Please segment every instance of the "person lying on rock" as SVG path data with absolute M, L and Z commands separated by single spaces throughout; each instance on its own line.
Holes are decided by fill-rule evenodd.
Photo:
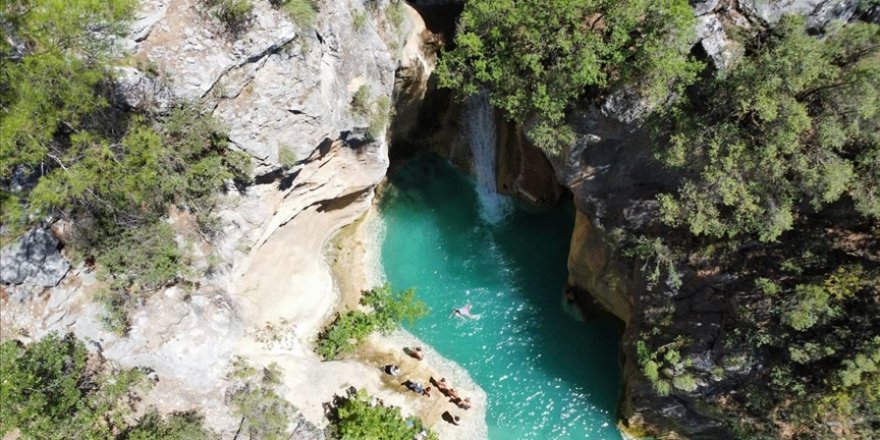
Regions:
M 461 417 L 452 415 L 449 411 L 445 411 L 441 416 L 443 420 L 447 422 L 456 426 L 460 425 L 459 424 L 460 418 Z
M 425 389 L 423 385 L 417 382 L 414 382 L 410 380 L 406 380 L 403 384 L 406 388 L 412 391 L 417 393 L 422 394 L 424 393 Z
M 454 398 L 456 399 L 451 399 L 450 402 L 453 403 L 460 408 L 465 410 L 469 410 L 471 407 L 471 403 L 469 398 L 466 398 L 462 400 L 461 398 Z
M 429 380 L 432 385 L 436 386 L 439 391 L 443 394 L 446 395 L 448 391 L 448 386 L 447 386 L 445 378 L 441 378 L 438 382 L 432 375 Z
M 452 399 L 459 399 L 459 397 L 457 394 L 456 390 L 453 388 L 448 388 L 446 393 L 444 393 L 446 396 L 451 398 Z
M 422 360 L 423 356 L 421 347 L 417 346 L 413 348 L 406 347 L 404 348 L 404 352 L 409 356 L 417 360 Z

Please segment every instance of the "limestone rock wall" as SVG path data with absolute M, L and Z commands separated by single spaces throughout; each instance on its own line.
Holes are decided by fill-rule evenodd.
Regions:
M 733 386 L 752 372 L 754 360 L 743 350 L 718 347 L 714 344 L 724 327 L 729 305 L 717 301 L 716 293 L 728 280 L 684 273 L 684 287 L 679 291 L 668 290 L 664 302 L 648 302 L 642 294 L 646 287 L 645 276 L 641 268 L 622 256 L 621 236 L 650 227 L 657 217 L 656 193 L 674 184 L 675 177 L 652 160 L 654 146 L 641 124 L 649 110 L 634 92 L 621 88 L 605 99 L 580 109 L 569 117 L 570 125 L 578 135 L 576 141 L 548 158 L 557 181 L 572 193 L 577 210 L 568 263 L 570 284 L 586 307 L 598 307 L 613 314 L 627 324 L 623 337 L 625 387 L 619 411 L 621 429 L 636 438 L 653 434 L 665 438 L 709 439 L 716 440 L 732 438 L 732 434 L 700 409 L 703 399 L 710 399 L 716 390 Z M 816 0 L 794 1 L 770 0 L 709 1 L 693 0 L 692 4 L 698 23 L 695 45 L 698 53 L 715 69 L 729 68 L 740 54 L 740 48 L 728 35 L 738 29 L 748 32 L 777 22 L 785 14 L 806 14 L 810 27 L 821 28 L 834 19 L 849 20 L 853 15 L 855 2 L 844 0 Z M 634 347 L 641 332 L 651 330 L 643 324 L 646 315 L 664 313 L 669 304 L 674 304 L 676 326 L 667 330 L 671 336 L 684 335 L 692 341 L 690 352 L 684 353 L 698 382 L 694 392 L 675 392 L 666 397 L 659 396 L 638 368 Z M 533 160 L 517 136 L 508 136 L 499 146 L 498 174 L 500 183 L 518 182 L 530 175 L 543 175 L 547 172 L 542 162 Z M 511 192 L 527 200 L 532 198 L 515 190 Z M 528 162 L 528 172 L 519 166 Z M 724 379 L 715 376 L 720 370 Z
M 366 132 L 375 115 L 356 115 L 350 110 L 353 93 L 366 84 L 373 103 L 392 96 L 397 68 L 420 63 L 423 24 L 409 7 L 399 28 L 383 13 L 389 1 L 381 0 L 369 11 L 361 0 L 327 0 L 316 2 L 320 10 L 314 27 L 300 27 L 267 0 L 255 0 L 252 18 L 234 33 L 211 15 L 200 0 L 143 0 L 129 39 L 124 44 L 131 65 L 118 68 L 118 104 L 145 111 L 164 112 L 179 104 L 192 102 L 227 125 L 232 146 L 248 153 L 256 165 L 255 184 L 240 191 L 232 188 L 221 201 L 222 231 L 215 237 L 186 242 L 183 234 L 194 226 L 187 213 L 173 212 L 168 221 L 181 233 L 179 244 L 193 260 L 194 273 L 187 276 L 192 288 L 173 287 L 150 294 L 131 314 L 131 327 L 127 338 L 111 334 L 101 326 L 102 307 L 93 300 L 101 285 L 92 269 L 79 263 L 61 280 L 25 279 L 4 269 L 0 297 L 0 325 L 5 336 L 38 339 L 50 331 L 73 332 L 114 365 L 152 367 L 160 381 L 142 403 L 166 411 L 197 409 L 205 414 L 207 424 L 225 438 L 232 438 L 237 427 L 225 400 L 225 374 L 234 355 L 244 355 L 258 363 L 278 362 L 283 370 L 288 399 L 304 409 L 302 426 L 325 424 L 320 404 L 330 400 L 335 389 L 347 383 L 381 394 L 380 376 L 372 367 L 356 362 L 322 362 L 311 350 L 312 339 L 337 306 L 337 289 L 322 251 L 336 230 L 354 221 L 370 208 L 374 192 L 389 165 L 385 126 Z M 303 428 L 293 438 L 315 438 L 315 429 Z M 279 155 L 286 148 L 296 160 L 282 166 Z M 273 324 L 280 342 L 266 335 L 266 324 Z M 364 26 L 353 26 L 355 16 L 366 16 Z
M 578 135 L 576 142 L 550 158 L 560 182 L 572 192 L 578 210 L 569 259 L 569 281 L 577 291 L 589 293 L 597 303 L 627 323 L 623 339 L 625 385 L 619 413 L 622 429 L 637 438 L 648 435 L 676 438 L 721 440 L 732 438 L 732 433 L 699 408 L 718 390 L 733 387 L 753 371 L 754 360 L 742 349 L 718 347 L 716 342 L 724 327 L 729 305 L 719 302 L 717 293 L 729 279 L 685 273 L 683 288 L 666 290 L 666 303 L 648 301 L 641 293 L 646 287 L 645 274 L 622 256 L 618 230 L 636 234 L 657 219 L 656 193 L 674 182 L 675 177 L 650 158 L 654 147 L 641 126 L 641 116 L 646 113 L 638 98 L 620 90 L 604 102 L 582 110 L 571 118 L 571 125 Z M 853 3 L 845 0 L 778 1 L 774 0 L 741 0 L 737 2 L 692 1 L 698 20 L 697 44 L 713 68 L 725 69 L 735 62 L 739 49 L 727 35 L 735 28 L 748 30 L 775 23 L 785 14 L 806 14 L 810 26 L 823 27 L 833 19 L 848 20 L 853 14 Z M 676 325 L 665 330 L 671 336 L 684 335 L 692 342 L 689 353 L 684 353 L 699 384 L 693 392 L 675 392 L 665 397 L 658 395 L 638 368 L 635 346 L 640 332 L 652 330 L 643 326 L 645 315 L 663 313 L 668 304 L 674 304 Z

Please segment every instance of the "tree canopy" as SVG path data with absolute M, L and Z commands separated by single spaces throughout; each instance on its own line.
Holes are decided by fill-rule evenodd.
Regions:
M 130 440 L 175 439 L 199 440 L 213 437 L 202 426 L 202 418 L 194 413 L 176 413 L 164 418 L 152 410 L 133 423 L 131 407 L 138 393 L 149 387 L 145 371 L 138 369 L 113 370 L 105 366 L 100 359 L 91 358 L 84 344 L 71 334 L 62 337 L 51 332 L 41 340 L 25 345 L 13 340 L 0 342 L 0 437 L 16 430 L 25 439 L 49 439 Z
M 8 235 L 48 215 L 69 218 L 90 217 L 105 235 L 113 235 L 118 228 L 150 222 L 163 215 L 169 203 L 196 204 L 221 188 L 225 181 L 233 178 L 246 179 L 249 172 L 249 159 L 241 153 L 234 153 L 226 148 L 226 135 L 216 122 L 191 108 L 178 109 L 165 117 L 136 115 L 111 105 L 113 40 L 125 31 L 135 5 L 133 0 L 93 1 L 18 0 L 4 3 L 0 18 L 4 35 L 0 44 L 0 116 L 0 198 L 3 208 L 0 218 Z
M 18 166 L 37 167 L 52 159 L 56 134 L 64 135 L 82 129 L 89 115 L 107 106 L 106 99 L 96 93 L 96 86 L 108 77 L 106 61 L 110 53 L 112 37 L 122 35 L 137 3 L 133 0 L 12 0 L 3 2 L 0 11 L 0 59 L 0 113 L 4 122 L 0 125 L 0 178 L 9 179 Z
M 423 432 L 425 440 L 437 440 L 438 436 L 435 432 L 425 427 L 422 421 L 415 417 L 403 417 L 400 408 L 375 403 L 365 390 L 358 390 L 342 400 L 334 409 L 335 414 L 331 417 L 334 424 L 335 431 L 341 438 L 353 440 L 370 440 L 374 439 L 395 440 L 409 440 L 417 437 Z
M 465 95 L 488 92 L 494 105 L 504 111 L 509 118 L 522 123 L 534 117 L 535 125 L 530 134 L 540 147 L 553 150 L 571 138 L 570 130 L 564 126 L 566 111 L 580 98 L 589 93 L 605 93 L 614 86 L 640 84 L 641 92 L 653 103 L 659 102 L 678 84 L 693 79 L 697 66 L 687 56 L 693 34 L 694 16 L 686 0 L 555 0 L 540 2 L 520 0 L 471 0 L 466 3 L 458 25 L 454 49 L 444 54 L 438 68 L 440 83 Z
M 858 23 L 831 30 L 823 39 L 808 35 L 802 18 L 787 17 L 768 35 L 757 42 L 735 68 L 696 88 L 690 99 L 684 100 L 660 118 L 660 126 L 672 145 L 660 155 L 664 163 L 683 172 L 686 176 L 676 192 L 660 197 L 664 220 L 671 225 L 686 225 L 693 234 L 717 237 L 756 237 L 762 241 L 773 241 L 792 227 L 799 212 L 815 211 L 844 198 L 852 201 L 858 214 L 867 218 L 880 219 L 880 24 Z
M 211 216 L 216 194 L 226 188 L 227 181 L 246 182 L 250 174 L 250 159 L 246 154 L 228 149 L 226 132 L 216 120 L 191 106 L 182 106 L 163 114 L 140 114 L 114 102 L 114 64 L 119 55 L 113 43 L 126 31 L 136 5 L 135 0 L 12 0 L 0 5 L 0 138 L 0 239 L 12 239 L 25 229 L 55 219 L 71 220 L 73 227 L 64 239 L 74 254 L 98 261 L 102 278 L 109 282 L 109 295 L 101 295 L 109 310 L 107 321 L 116 332 L 125 332 L 124 310 L 133 298 L 131 293 L 158 288 L 176 280 L 183 269 L 183 259 L 176 245 L 175 233 L 164 221 L 172 204 L 193 214 L 204 230 L 217 225 Z
M 415 294 L 415 289 L 411 288 L 400 292 L 393 292 L 389 283 L 384 284 L 365 293 L 360 303 L 372 309 L 368 311 L 358 310 L 351 310 L 339 315 L 332 323 L 321 332 L 317 341 L 316 352 L 324 358 L 329 360 L 353 352 L 362 341 L 375 331 L 389 333 L 399 328 L 405 320 L 411 324 L 416 320 L 428 314 L 428 309 L 424 302 L 418 299 Z

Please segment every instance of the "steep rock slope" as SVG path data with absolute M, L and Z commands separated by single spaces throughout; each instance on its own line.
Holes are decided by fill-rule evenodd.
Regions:
M 706 411 L 706 405 L 728 390 L 737 389 L 759 370 L 760 361 L 748 346 L 722 346 L 720 335 L 731 327 L 735 303 L 719 300 L 731 279 L 722 275 L 684 273 L 684 285 L 680 290 L 670 289 L 663 295 L 644 296 L 649 284 L 643 266 L 624 256 L 623 236 L 650 226 L 658 220 L 657 192 L 674 186 L 675 178 L 653 158 L 654 146 L 641 123 L 648 110 L 641 100 L 627 90 L 618 90 L 602 101 L 586 103 L 568 119 L 578 137 L 558 154 L 546 158 L 522 134 L 521 127 L 512 127 L 496 114 L 497 180 L 499 190 L 531 202 L 555 200 L 560 195 L 556 182 L 571 193 L 578 209 L 569 258 L 569 280 L 585 309 L 598 306 L 624 321 L 625 387 L 619 414 L 623 430 L 637 438 L 650 433 L 668 438 L 725 439 L 734 436 L 717 415 Z M 771 0 L 709 1 L 695 0 L 690 2 L 697 17 L 697 33 L 692 51 L 714 69 L 726 69 L 741 51 L 734 34 L 773 25 L 785 14 L 806 14 L 808 26 L 816 29 L 828 25 L 833 19 L 850 20 L 856 12 L 857 2 L 844 0 L 817 0 L 791 1 Z M 463 135 L 473 109 L 452 100 L 449 91 L 436 89 L 429 81 L 425 100 L 421 104 L 416 131 L 393 145 L 392 157 L 421 147 L 447 157 L 466 170 L 472 166 L 468 141 Z M 676 326 L 668 329 L 670 340 L 680 335 L 693 341 L 684 359 L 697 381 L 693 392 L 678 391 L 660 397 L 638 366 L 636 344 L 648 318 L 667 315 L 674 305 Z M 448 4 L 453 2 L 425 0 L 424 5 Z
M 625 386 L 619 413 L 623 430 L 636 437 L 648 434 L 694 439 L 725 439 L 734 437 L 718 416 L 708 408 L 728 392 L 739 388 L 760 369 L 761 360 L 751 346 L 722 344 L 723 333 L 731 330 L 737 303 L 719 300 L 733 278 L 723 275 L 684 273 L 682 289 L 664 287 L 662 279 L 653 287 L 665 292 L 664 300 L 643 294 L 648 287 L 644 267 L 633 263 L 623 255 L 621 232 L 636 233 L 656 221 L 659 212 L 655 196 L 661 189 L 673 187 L 674 176 L 651 158 L 655 147 L 640 124 L 644 109 L 639 102 L 620 93 L 575 115 L 572 125 L 578 135 L 577 141 L 551 160 L 559 182 L 571 191 L 578 209 L 569 258 L 569 283 L 582 293 L 584 305 L 594 300 L 627 324 L 624 336 L 624 364 Z M 820 29 L 834 19 L 849 20 L 855 12 L 856 1 L 793 1 L 691 2 L 698 17 L 697 51 L 716 69 L 725 69 L 738 53 L 737 43 L 728 35 L 738 30 L 773 24 L 784 14 L 806 14 L 808 26 Z M 679 336 L 691 341 L 683 359 L 697 379 L 695 389 L 689 392 L 678 390 L 667 396 L 658 395 L 639 367 L 636 346 L 640 333 L 652 330 L 646 322 L 671 311 L 675 313 L 674 325 L 666 330 L 669 341 Z
M 4 275 L 0 322 L 5 334 L 37 339 L 49 331 L 73 332 L 112 363 L 126 367 L 150 367 L 160 379 L 143 403 L 167 411 L 198 409 L 206 415 L 206 424 L 230 439 L 237 428 L 237 420 L 229 414 L 224 377 L 234 356 L 243 355 L 262 364 L 277 362 L 282 366 L 288 399 L 303 410 L 295 438 L 322 438 L 312 425 L 326 424 L 321 404 L 332 399 L 332 393 L 351 385 L 365 388 L 392 404 L 407 406 L 403 396 L 384 387 L 377 369 L 356 361 L 322 362 L 309 348 L 316 333 L 336 309 L 339 295 L 323 252 L 330 236 L 369 210 L 376 188 L 389 165 L 385 138 L 387 111 L 381 103 L 391 100 L 397 67 L 422 63 L 421 33 L 424 28 L 417 15 L 406 7 L 400 23 L 390 22 L 385 13 L 388 1 L 375 2 L 375 10 L 356 0 L 321 1 L 315 25 L 301 27 L 268 1 L 256 0 L 251 18 L 233 31 L 215 18 L 199 0 L 144 0 L 125 49 L 136 67 L 119 67 L 119 102 L 144 111 L 163 112 L 180 103 L 195 103 L 227 125 L 232 146 L 251 155 L 255 164 L 255 184 L 241 190 L 232 188 L 221 204 L 222 229 L 218 236 L 185 243 L 183 231 L 193 232 L 193 220 L 174 210 L 168 220 L 180 233 L 179 244 L 193 261 L 192 287 L 171 287 L 151 294 L 132 314 L 128 337 L 113 335 L 101 327 L 101 307 L 92 301 L 101 284 L 92 269 L 79 263 L 58 283 Z M 360 114 L 351 110 L 352 98 L 359 89 L 368 90 L 370 113 Z M 355 16 L 367 17 L 363 24 L 354 26 Z M 55 231 L 63 237 L 65 225 L 59 224 Z

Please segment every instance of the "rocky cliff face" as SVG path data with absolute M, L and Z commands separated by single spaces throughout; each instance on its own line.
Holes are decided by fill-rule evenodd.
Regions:
M 734 389 L 754 372 L 759 360 L 752 357 L 748 347 L 724 347 L 718 341 L 733 315 L 734 303 L 717 300 L 730 279 L 720 276 L 684 273 L 682 289 L 665 289 L 661 279 L 659 289 L 667 291 L 663 301 L 642 294 L 648 286 L 643 269 L 623 256 L 621 238 L 652 227 L 657 218 L 656 193 L 674 183 L 673 177 L 650 157 L 655 147 L 640 125 L 648 110 L 637 97 L 625 90 L 619 90 L 603 101 L 591 104 L 570 116 L 570 124 L 578 135 L 576 142 L 549 159 L 552 169 L 533 159 L 521 139 L 513 135 L 499 145 L 498 182 L 543 182 L 551 175 L 572 194 L 578 210 L 569 257 L 569 282 L 581 296 L 578 300 L 586 307 L 599 307 L 612 313 L 627 324 L 623 339 L 625 388 L 620 407 L 620 425 L 624 432 L 636 438 L 653 435 L 665 438 L 726 439 L 734 437 L 707 409 L 705 403 L 716 399 L 723 390 Z M 691 1 L 698 23 L 694 52 L 715 69 L 726 69 L 737 58 L 740 49 L 731 35 L 735 32 L 752 30 L 775 23 L 785 14 L 803 14 L 808 16 L 808 25 L 814 28 L 825 27 L 834 19 L 847 20 L 854 16 L 857 2 L 842 0 L 777 1 L 771 0 L 710 1 Z M 696 389 L 690 392 L 675 391 L 666 397 L 659 397 L 638 367 L 635 345 L 649 318 L 671 312 L 675 313 L 674 325 L 665 330 L 671 337 L 685 336 L 694 343 L 683 357 L 697 378 Z M 515 195 L 531 201 L 530 192 L 510 191 Z M 519 166 L 529 162 L 528 171 Z
M 735 305 L 718 299 L 729 280 L 722 276 L 683 274 L 684 286 L 680 290 L 668 289 L 665 301 L 649 300 L 643 293 L 647 283 L 643 271 L 621 256 L 620 231 L 636 234 L 657 220 L 656 193 L 671 183 L 673 177 L 651 160 L 653 145 L 639 125 L 645 110 L 638 100 L 621 91 L 571 117 L 571 125 L 578 134 L 577 141 L 550 159 L 559 182 L 572 192 L 578 210 L 569 259 L 569 281 L 577 290 L 588 294 L 600 305 L 627 323 L 624 335 L 624 364 L 625 386 L 619 413 L 621 429 L 637 438 L 651 434 L 666 438 L 725 439 L 734 437 L 707 409 L 705 403 L 717 398 L 720 391 L 735 388 L 753 372 L 759 360 L 752 358 L 748 347 L 725 347 L 718 343 Z M 786 1 L 760 0 L 742 0 L 738 2 L 691 1 L 698 19 L 696 51 L 715 69 L 725 69 L 738 56 L 738 48 L 730 33 L 776 23 L 783 14 L 806 14 L 810 27 L 821 28 L 835 19 L 849 20 L 855 12 L 856 2 L 840 0 Z M 645 326 L 646 317 L 667 313 L 674 304 L 675 325 L 665 330 L 672 337 L 682 335 L 695 342 L 683 356 L 698 380 L 693 392 L 675 391 L 666 397 L 659 396 L 638 368 L 635 346 L 640 332 L 651 330 Z
M 400 24 L 390 22 L 384 12 L 389 2 L 379 0 L 370 11 L 358 0 L 321 0 L 315 26 L 301 27 L 266 0 L 253 1 L 255 8 L 249 20 L 232 33 L 196 0 L 144 0 L 125 49 L 134 67 L 119 67 L 118 103 L 138 110 L 163 112 L 180 103 L 194 103 L 226 124 L 232 145 L 253 157 L 256 185 L 226 195 L 221 204 L 222 231 L 217 238 L 181 244 L 195 263 L 194 288 L 172 287 L 151 295 L 132 315 L 129 337 L 119 337 L 104 330 L 100 321 L 102 310 L 92 299 L 101 284 L 89 267 L 79 264 L 65 276 L 69 264 L 58 254 L 57 240 L 45 231 L 3 250 L 1 320 L 3 331 L 37 339 L 49 331 L 74 332 L 111 362 L 126 367 L 141 366 L 153 369 L 161 380 L 143 402 L 165 411 L 198 409 L 205 414 L 208 425 L 230 439 L 237 426 L 224 399 L 226 384 L 223 378 L 234 355 L 244 355 L 260 363 L 278 362 L 284 370 L 289 399 L 304 410 L 297 438 L 320 438 L 309 425 L 325 423 L 321 406 L 345 381 L 384 397 L 379 375 L 372 367 L 356 362 L 323 363 L 310 349 L 312 339 L 337 306 L 337 290 L 322 251 L 333 233 L 357 219 L 370 207 L 375 190 L 388 168 L 387 127 L 379 103 L 392 97 L 397 68 L 420 65 L 423 24 L 416 13 L 407 7 Z M 352 96 L 362 87 L 369 89 L 371 113 L 364 116 L 351 111 Z M 173 213 L 169 220 L 179 232 L 193 227 L 186 214 Z M 362 25 L 354 26 L 355 16 L 367 17 Z M 7 255 L 17 256 L 7 265 Z

